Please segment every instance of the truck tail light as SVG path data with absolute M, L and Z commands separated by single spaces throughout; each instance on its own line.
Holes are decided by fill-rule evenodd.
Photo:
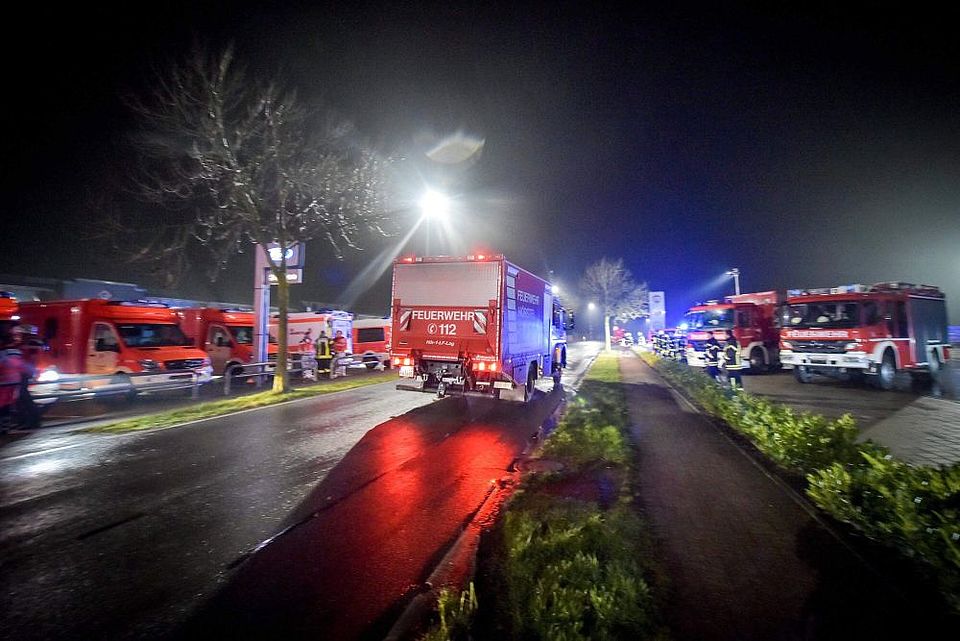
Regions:
M 473 371 L 486 372 L 496 372 L 498 368 L 498 364 L 495 360 L 491 360 L 495 357 L 485 356 L 475 356 L 471 364 L 471 368 Z

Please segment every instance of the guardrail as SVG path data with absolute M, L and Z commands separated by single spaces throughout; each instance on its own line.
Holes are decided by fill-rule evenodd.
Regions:
M 90 398 L 125 395 L 131 395 L 136 393 L 184 389 L 190 389 L 192 398 L 199 398 L 199 389 L 202 384 L 199 372 L 185 372 L 178 374 L 184 378 L 152 382 L 142 380 L 156 377 L 157 373 L 140 373 L 100 375 L 62 375 L 55 381 L 44 381 L 32 380 L 29 385 L 30 394 L 34 401 L 43 405 L 42 401 L 66 399 L 79 400 Z
M 182 372 L 184 378 L 177 380 L 166 380 L 157 382 L 141 381 L 158 375 L 154 373 L 139 373 L 100 375 L 75 375 L 63 374 L 55 381 L 45 381 L 31 380 L 28 386 L 30 396 L 37 405 L 51 405 L 59 401 L 80 401 L 136 394 L 142 392 L 172 391 L 180 389 L 189 389 L 192 399 L 199 399 L 201 386 L 211 383 L 222 382 L 224 395 L 230 395 L 237 379 L 254 379 L 258 388 L 263 386 L 263 380 L 274 375 L 276 362 L 264 362 L 233 366 L 226 375 L 213 377 L 210 381 L 201 382 L 199 372 Z M 288 373 L 317 377 L 315 366 L 305 367 L 291 362 L 288 366 Z M 351 355 L 338 361 L 332 360 L 331 367 L 335 368 L 338 364 L 345 367 L 356 363 Z M 0 389 L 10 387 L 21 387 L 21 382 L 0 383 Z
M 224 395 L 230 395 L 235 379 L 255 379 L 258 388 L 263 386 L 263 379 L 274 375 L 276 366 L 274 360 L 269 362 L 253 363 L 232 366 L 222 377 L 224 391 Z M 313 361 L 307 361 L 311 363 L 307 368 L 303 366 L 302 361 L 298 361 L 299 365 L 289 362 L 287 368 L 288 374 L 298 374 L 317 377 L 317 370 L 313 365 Z M 355 363 L 353 356 L 347 356 L 340 359 L 331 359 L 331 369 L 335 370 L 337 366 L 346 367 Z

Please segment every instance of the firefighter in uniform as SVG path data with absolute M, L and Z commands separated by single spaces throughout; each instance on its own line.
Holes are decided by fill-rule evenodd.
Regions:
M 317 366 L 317 380 L 322 376 L 331 377 L 332 370 L 331 365 L 332 357 L 330 341 L 325 332 L 321 331 L 315 343 Z
M 743 388 L 741 371 L 745 368 L 740 347 L 736 338 L 731 333 L 723 346 L 721 354 L 722 360 L 722 366 L 731 389 Z
M 673 358 L 678 362 L 683 362 L 684 358 L 684 336 L 679 332 L 674 334 L 672 343 L 673 347 Z
M 705 367 L 707 375 L 716 380 L 719 378 L 719 368 L 721 345 L 712 333 L 710 337 L 706 342 L 704 349 Z
M 348 347 L 348 342 L 342 331 L 337 330 L 334 339 L 333 343 L 334 361 L 333 366 L 334 370 L 331 378 L 338 376 L 346 376 L 346 354 Z

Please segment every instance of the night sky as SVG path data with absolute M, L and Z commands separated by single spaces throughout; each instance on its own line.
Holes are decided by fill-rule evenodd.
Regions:
M 623 259 L 636 278 L 667 292 L 668 321 L 674 323 L 690 303 L 732 292 L 732 281 L 717 276 L 739 266 L 743 291 L 895 280 L 930 283 L 946 288 L 952 323 L 960 323 L 960 57 L 954 18 L 943 14 L 882 10 L 871 4 L 856 9 L 760 2 L 749 8 L 682 8 L 580 4 L 567 8 L 486 2 L 470 10 L 442 4 L 284 2 L 279 10 L 264 3 L 202 1 L 106 4 L 20 11 L 6 22 L 22 39 L 3 44 L 7 70 L 2 273 L 138 281 L 138 277 L 89 238 L 103 208 L 138 208 L 124 186 L 133 121 L 120 96 L 143 90 L 149 68 L 186 51 L 195 38 L 214 48 L 231 41 L 250 72 L 281 78 L 309 102 L 319 100 L 349 119 L 378 147 L 407 156 L 417 169 L 408 188 L 411 196 L 430 184 L 456 196 L 456 240 L 431 239 L 433 251 L 497 250 L 541 276 L 553 270 L 562 288 L 575 285 L 586 266 L 602 257 Z M 353 281 L 365 266 L 398 244 L 396 238 L 376 240 L 338 263 L 322 245 L 309 246 L 306 277 L 292 299 L 342 302 L 347 290 L 356 291 L 354 311 L 380 313 L 388 309 L 389 278 Z M 198 272 L 178 293 L 240 302 L 250 297 L 253 264 L 248 254 L 213 284 Z M 423 156 L 432 143 L 458 133 L 484 139 L 482 156 L 468 166 L 440 166 Z M 397 225 L 409 230 L 416 214 L 400 208 Z M 405 248 L 422 253 L 427 239 L 420 233 Z

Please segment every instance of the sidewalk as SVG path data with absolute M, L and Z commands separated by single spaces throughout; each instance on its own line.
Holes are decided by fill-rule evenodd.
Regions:
M 872 440 L 887 447 L 894 456 L 909 463 L 917 465 L 946 466 L 960 462 L 960 402 L 930 397 L 921 397 L 894 414 L 862 431 L 860 440 Z
M 942 623 L 925 611 L 922 598 L 907 596 L 890 580 L 869 567 L 821 523 L 810 506 L 783 483 L 771 476 L 714 424 L 675 395 L 652 369 L 631 353 L 622 353 L 621 367 L 638 455 L 639 499 L 656 538 L 668 583 L 663 612 L 676 640 L 738 640 L 895 639 L 943 637 Z

